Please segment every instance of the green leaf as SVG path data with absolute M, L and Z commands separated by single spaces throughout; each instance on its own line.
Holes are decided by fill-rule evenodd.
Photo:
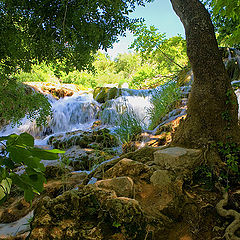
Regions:
M 15 165 L 13 161 L 9 158 L 4 158 L 0 157 L 0 165 L 1 165 L 5 166 L 10 169 L 14 169 L 15 167 Z
M 8 149 L 5 149 L 9 152 L 9 156 L 13 162 L 19 163 L 23 162 L 25 158 L 27 158 L 31 156 L 30 151 L 23 146 L 17 145 L 15 146 L 10 146 L 6 148 Z
M 10 193 L 11 186 L 12 184 L 12 180 L 9 178 L 5 178 L 7 179 L 2 180 L 0 184 L 0 200 L 4 198 L 6 195 Z
M 30 149 L 30 151 L 32 155 L 32 156 L 37 157 L 44 160 L 54 160 L 59 158 L 58 154 L 66 153 L 64 152 L 66 151 L 62 151 L 57 149 L 49 150 L 45 150 L 37 148 L 34 148 Z
M 46 180 L 42 173 L 37 172 L 33 169 L 28 167 L 26 170 L 27 175 L 25 174 L 21 175 L 22 180 L 30 185 L 39 193 L 43 191 L 43 183 L 47 181 Z
M 24 162 L 25 165 L 34 169 L 35 171 L 40 172 L 44 172 L 45 170 L 44 164 L 40 162 L 40 159 L 36 157 L 30 156 L 31 157 L 24 158 L 23 162 Z
M 16 134 L 12 134 L 8 136 L 7 137 L 7 144 L 6 145 L 8 146 L 15 145 L 16 140 L 18 137 L 18 135 Z
M 25 189 L 29 188 L 29 184 L 23 181 L 22 178 L 23 177 L 21 177 L 15 173 L 11 173 L 10 176 L 12 180 L 13 184 L 17 185 L 18 187 L 25 191 Z
M 24 190 L 24 198 L 27 202 L 31 202 L 32 201 L 34 197 L 34 193 L 32 189 L 30 188 L 28 188 Z
M 17 145 L 24 145 L 32 147 L 34 147 L 34 140 L 33 136 L 25 132 L 23 133 L 21 133 L 17 139 L 16 144 Z

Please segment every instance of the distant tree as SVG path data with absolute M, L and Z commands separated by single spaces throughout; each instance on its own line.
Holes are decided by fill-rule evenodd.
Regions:
M 237 99 L 231 86 L 231 82 L 226 71 L 220 54 L 215 36 L 214 29 L 208 12 L 199 0 L 171 0 L 172 5 L 174 10 L 180 18 L 184 26 L 186 35 L 187 45 L 187 52 L 194 74 L 194 80 L 188 103 L 187 117 L 180 125 L 174 137 L 174 142 L 178 144 L 190 147 L 199 146 L 207 144 L 211 141 L 230 142 L 240 143 L 240 133 L 238 125 L 238 108 Z
M 152 26 L 148 27 L 143 23 L 138 23 L 133 25 L 132 29 L 135 37 L 136 37 L 132 44 L 130 48 L 135 49 L 142 57 L 144 59 L 153 63 L 155 63 L 157 69 L 158 67 L 158 72 L 163 75 L 171 75 L 177 72 L 187 65 L 188 61 L 186 50 L 186 42 L 180 35 L 169 38 L 167 38 L 165 33 L 160 33 L 156 27 Z

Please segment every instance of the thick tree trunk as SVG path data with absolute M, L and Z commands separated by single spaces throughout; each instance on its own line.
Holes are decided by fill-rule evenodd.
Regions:
M 185 29 L 187 44 L 187 52 L 194 74 L 194 81 L 189 98 L 187 116 L 185 120 L 180 125 L 173 139 L 173 143 L 190 147 L 195 147 L 203 145 L 212 140 L 224 142 L 233 141 L 239 143 L 240 133 L 238 126 L 238 106 L 236 96 L 232 89 L 231 84 L 220 55 L 214 32 L 214 28 L 211 21 L 209 14 L 202 3 L 197 0 L 170 0 L 174 10 L 181 20 Z

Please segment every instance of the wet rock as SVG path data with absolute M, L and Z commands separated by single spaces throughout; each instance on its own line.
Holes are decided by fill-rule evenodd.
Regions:
M 202 160 L 202 151 L 197 149 L 189 149 L 178 147 L 170 147 L 162 150 L 156 151 L 154 154 L 154 160 L 155 164 L 159 166 L 161 169 L 165 170 L 169 169 L 173 171 L 188 172 L 194 169 Z
M 75 93 L 73 92 L 78 92 L 79 89 L 78 89 L 76 85 L 72 84 L 67 85 L 67 84 L 52 83 L 36 82 L 26 82 L 28 83 L 24 83 L 28 86 L 30 86 L 36 90 L 44 94 L 51 94 L 54 98 L 58 99 L 63 98 L 67 96 L 71 96 Z
M 117 197 L 113 191 L 101 189 L 93 185 L 89 185 L 76 191 L 69 191 L 54 199 L 46 198 L 39 204 L 35 212 L 35 217 L 32 226 L 33 228 L 30 237 L 31 240 L 36 239 L 77 239 L 81 240 L 88 239 L 97 239 L 101 240 L 110 239 L 114 239 L 113 236 L 124 235 L 126 239 L 132 239 L 143 240 L 146 234 L 146 220 L 139 204 L 136 200 L 127 198 Z
M 110 88 L 104 87 L 97 87 L 99 88 L 95 88 L 93 93 L 93 97 L 97 102 L 102 103 L 106 102 L 107 98 L 107 93 Z
M 82 148 L 93 148 L 100 149 L 118 146 L 118 141 L 114 135 L 110 134 L 110 130 L 103 128 L 104 129 L 100 129 L 89 132 L 90 131 L 83 131 L 79 130 L 74 132 L 69 132 L 63 135 L 59 135 L 53 136 L 49 138 L 48 143 L 56 148 L 64 149 L 68 149 L 72 146 L 76 145 Z
M 115 191 L 117 196 L 120 197 L 127 197 L 131 198 L 133 195 L 133 187 L 134 185 L 132 179 L 128 177 L 115 177 L 117 178 L 101 180 L 96 182 L 95 184 L 96 186 L 101 188 L 113 190 Z
M 82 170 L 90 170 L 95 166 L 106 160 L 110 159 L 114 156 L 112 152 L 111 153 L 107 151 L 99 150 L 88 148 L 86 148 L 82 149 L 81 147 L 77 146 L 73 146 L 65 152 L 65 157 L 67 158 L 69 162 L 69 166 L 73 168 L 75 171 Z

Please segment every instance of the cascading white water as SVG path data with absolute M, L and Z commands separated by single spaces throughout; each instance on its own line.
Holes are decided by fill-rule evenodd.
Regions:
M 66 97 L 59 100 L 54 99 L 51 95 L 47 95 L 47 97 L 52 106 L 53 117 L 49 118 L 48 127 L 37 127 L 35 121 L 31 122 L 26 116 L 21 122 L 23 123 L 19 126 L 13 126 L 9 125 L 0 131 L 0 136 L 16 133 L 27 132 L 33 135 L 34 137 L 43 138 L 51 134 L 60 133 L 77 130 L 85 130 L 91 127 L 93 122 L 98 119 L 101 119 L 102 123 L 111 127 L 119 125 L 119 114 L 126 110 L 130 110 L 133 111 L 134 115 L 139 121 L 143 122 L 145 126 L 149 126 L 149 120 L 147 117 L 147 109 L 151 107 L 150 99 L 154 89 L 144 90 L 137 90 L 124 88 L 118 91 L 121 92 L 121 96 L 115 99 L 110 100 L 105 103 L 100 104 L 94 100 L 92 94 L 88 93 L 79 92 L 70 97 Z M 228 50 L 229 54 L 228 60 L 235 60 L 240 69 L 240 51 L 233 49 Z M 238 87 L 240 86 L 240 79 L 231 82 Z M 239 104 L 240 106 L 240 90 L 237 90 L 237 95 Z M 187 96 L 192 86 L 188 86 L 187 92 L 185 95 Z M 186 92 L 186 86 L 181 92 Z M 239 119 L 240 117 L 240 110 L 239 112 Z
M 132 111 L 139 122 L 141 122 L 146 126 L 150 125 L 149 124 L 149 119 L 147 116 L 147 110 L 150 106 L 151 105 L 150 100 L 150 96 L 152 95 L 149 95 L 145 97 L 143 96 L 123 96 L 116 98 L 118 99 L 113 99 L 104 104 L 104 108 L 101 113 L 101 119 L 104 125 L 105 124 L 114 126 L 118 126 L 119 120 L 119 115 L 123 113 L 125 111 Z
M 38 127 L 35 121 L 31 121 L 26 117 L 21 120 L 21 126 L 13 126 L 9 125 L 0 131 L 0 136 L 7 135 L 14 133 L 19 134 L 23 132 L 27 132 L 31 134 L 36 138 L 43 138 L 52 134 L 68 132 L 76 130 L 84 130 L 89 129 L 94 121 L 100 118 L 103 124 L 110 126 L 118 126 L 119 114 L 126 110 L 132 110 L 139 121 L 143 121 L 145 125 L 148 125 L 148 120 L 146 117 L 147 109 L 150 105 L 150 96 L 153 90 L 142 90 L 122 89 L 122 95 L 116 99 L 112 99 L 101 105 L 93 99 L 92 93 L 76 93 L 72 96 L 63 98 L 57 100 L 48 95 L 48 99 L 52 106 L 52 117 L 48 119 L 48 125 L 44 127 Z M 44 141 L 45 145 L 46 141 Z
M 95 121 L 96 115 L 99 109 L 99 104 L 93 99 L 92 94 L 74 94 L 73 96 L 69 97 L 62 98 L 58 101 L 51 98 L 49 99 L 52 106 L 52 117 L 48 119 L 48 126 L 44 127 L 37 127 L 36 123 L 35 121 L 31 121 L 26 117 L 21 120 L 21 126 L 14 125 L 16 126 L 7 125 L 0 133 L 0 135 L 8 135 L 14 133 L 18 134 L 22 132 L 27 132 L 31 134 L 35 137 L 43 137 L 50 134 L 71 131 L 79 129 L 83 130 L 90 126 Z
M 93 99 L 92 94 L 85 94 L 79 95 L 75 94 L 72 96 L 63 98 L 55 102 L 52 106 L 53 116 L 49 127 L 53 133 L 77 130 L 79 129 L 83 130 L 85 128 L 90 126 L 96 119 L 97 113 L 99 110 L 99 104 Z

